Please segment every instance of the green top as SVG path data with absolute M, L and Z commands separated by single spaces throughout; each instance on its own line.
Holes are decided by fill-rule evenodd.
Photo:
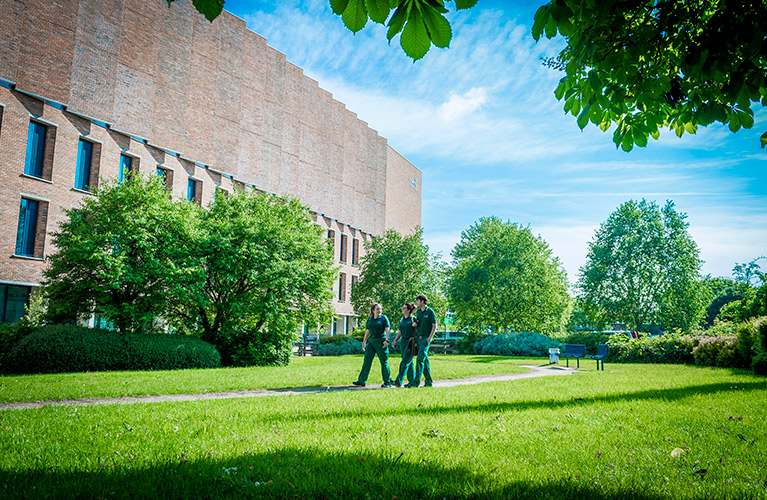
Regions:
M 366 328 L 369 332 L 370 338 L 380 339 L 385 337 L 385 329 L 391 327 L 388 318 L 383 314 L 377 318 L 369 317 L 367 321 Z
M 428 337 L 431 333 L 433 327 L 437 322 L 435 312 L 428 305 L 423 312 L 420 308 L 416 311 L 418 323 L 416 330 L 416 335 L 419 337 Z
M 411 315 L 406 318 L 403 316 L 398 326 L 399 331 L 402 339 L 408 339 L 414 337 L 415 333 L 413 323 L 414 317 Z

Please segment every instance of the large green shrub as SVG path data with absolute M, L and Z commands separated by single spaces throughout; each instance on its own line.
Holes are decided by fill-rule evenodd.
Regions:
M 359 340 L 351 336 L 341 335 L 329 337 L 323 337 L 320 339 L 320 343 L 317 349 L 317 356 L 332 356 L 352 354 L 358 354 L 362 353 L 362 342 Z
M 556 347 L 561 347 L 562 344 L 558 341 L 537 333 L 529 332 L 516 332 L 512 333 L 503 333 L 486 337 L 474 344 L 474 350 L 475 354 L 492 355 L 521 356 L 548 356 L 549 348 Z
M 196 338 L 179 335 L 153 334 L 134 335 L 70 325 L 53 325 L 41 327 L 18 342 L 10 352 L 13 371 L 17 373 L 48 373 L 121 370 L 151 370 L 197 368 L 211 368 L 220 366 L 220 356 L 213 346 Z
M 710 337 L 701 339 L 692 352 L 696 365 L 703 366 L 730 367 L 735 367 L 739 365 L 739 361 L 738 340 L 736 337 Z
M 695 342 L 692 336 L 675 333 L 668 333 L 663 335 L 651 337 L 641 337 L 637 339 L 630 339 L 624 336 L 612 335 L 608 341 L 610 352 L 608 356 L 608 362 L 643 363 L 694 363 L 692 352 Z
M 485 334 L 479 332 L 475 330 L 469 329 L 464 335 L 456 341 L 455 349 L 457 354 L 467 355 L 467 354 L 475 354 L 474 348 L 475 344 L 485 338 Z

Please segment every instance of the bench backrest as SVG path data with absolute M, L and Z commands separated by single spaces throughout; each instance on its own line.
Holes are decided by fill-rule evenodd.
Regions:
M 609 346 L 606 344 L 599 344 L 598 347 L 598 351 L 597 356 L 603 357 L 607 355 L 609 351 Z
M 585 355 L 586 348 L 584 344 L 565 344 L 564 349 L 560 355 L 566 355 L 581 356 Z

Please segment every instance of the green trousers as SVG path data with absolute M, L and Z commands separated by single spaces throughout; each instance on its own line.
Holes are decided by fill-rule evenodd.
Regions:
M 396 385 L 402 385 L 406 376 L 409 384 L 413 384 L 415 370 L 413 363 L 413 355 L 408 347 L 410 339 L 402 338 L 400 340 L 400 350 L 402 357 L 399 367 L 398 375 L 394 383 Z
M 369 338 L 365 350 L 363 365 L 357 381 L 362 383 L 366 383 L 372 364 L 374 357 L 377 355 L 381 364 L 381 372 L 384 385 L 385 384 L 391 384 L 390 373 L 390 369 L 388 363 L 388 343 L 386 348 L 383 347 L 383 338 L 379 339 Z
M 418 348 L 418 352 L 415 365 L 416 365 L 413 385 L 418 386 L 420 382 L 422 374 L 424 378 L 424 386 L 433 386 L 433 381 L 431 375 L 428 354 L 430 343 L 426 337 L 422 339 L 417 339 Z

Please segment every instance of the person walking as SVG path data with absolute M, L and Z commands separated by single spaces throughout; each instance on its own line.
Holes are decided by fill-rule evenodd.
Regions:
M 435 312 L 428 305 L 428 298 L 423 294 L 419 294 L 416 299 L 416 304 L 418 308 L 416 312 L 416 341 L 418 348 L 414 378 L 413 382 L 405 386 L 408 387 L 419 387 L 421 376 L 424 375 L 424 387 L 432 387 L 433 383 L 430 368 L 428 354 L 429 347 L 436 332 L 437 324 Z
M 413 361 L 414 353 L 411 347 L 415 342 L 415 317 L 412 315 L 416 308 L 415 304 L 407 302 L 401 308 L 403 316 L 398 326 L 398 331 L 397 335 L 392 343 L 392 348 L 396 348 L 397 343 L 401 341 L 401 347 L 400 351 L 402 356 L 397 377 L 393 382 L 393 386 L 400 387 L 407 375 L 408 385 L 412 385 L 414 378 L 414 370 Z
M 390 371 L 388 363 L 388 345 L 390 330 L 390 326 L 388 318 L 382 314 L 382 309 L 380 304 L 376 303 L 371 306 L 370 315 L 367 321 L 365 334 L 362 343 L 362 349 L 365 354 L 362 368 L 357 380 L 352 383 L 356 386 L 365 386 L 372 364 L 374 358 L 377 354 L 381 365 L 381 370 L 383 381 L 382 387 L 391 387 Z

